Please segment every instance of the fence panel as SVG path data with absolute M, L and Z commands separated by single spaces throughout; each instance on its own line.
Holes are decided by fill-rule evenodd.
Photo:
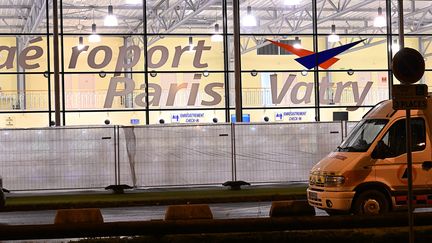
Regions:
M 249 182 L 275 182 L 298 181 L 308 181 L 309 171 L 313 165 L 339 145 L 341 141 L 341 123 L 318 123 L 272 124 L 264 123 L 262 124 L 236 124 L 235 129 L 236 159 L 236 170 L 237 180 L 243 180 Z
M 11 190 L 35 190 L 68 189 L 100 188 L 114 183 L 115 176 L 114 147 L 114 127 L 77 127 L 75 128 L 17 129 L 6 129 L 0 131 L 0 174 L 3 178 L 3 187 Z
M 213 125 L 164 125 L 125 127 L 120 127 L 120 183 L 137 187 L 170 186 L 201 185 L 210 184 L 220 184 L 231 179 L 232 171 L 231 141 L 230 124 L 215 124 Z

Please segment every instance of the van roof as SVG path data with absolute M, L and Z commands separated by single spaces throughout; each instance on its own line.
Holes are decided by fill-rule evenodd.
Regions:
M 403 110 L 397 110 L 397 111 L 393 109 L 393 101 L 391 100 L 386 100 L 384 101 L 379 103 L 368 112 L 364 117 L 364 118 L 369 119 L 388 119 L 392 117 L 405 117 L 407 111 Z M 425 114 L 423 113 L 431 114 L 432 108 L 432 100 L 431 96 L 427 96 L 427 109 L 425 110 L 411 110 L 411 115 L 416 115 Z

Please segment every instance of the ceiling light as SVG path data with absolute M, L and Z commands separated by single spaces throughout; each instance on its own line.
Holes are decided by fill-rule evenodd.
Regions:
M 382 9 L 380 6 L 378 9 L 378 15 L 375 17 L 373 25 L 375 26 L 373 27 L 379 27 L 377 28 L 385 27 L 386 25 L 386 20 L 384 16 L 383 17 Z
M 331 33 L 328 37 L 328 42 L 333 43 L 338 42 L 340 41 L 340 37 L 336 34 L 336 29 L 334 28 L 336 28 L 334 24 L 331 27 L 332 32 Z
M 89 42 L 93 43 L 100 42 L 101 40 L 100 34 L 99 36 L 96 32 L 96 25 L 94 22 L 92 25 L 92 33 L 89 37 Z
M 211 36 L 211 42 L 221 42 L 223 41 L 223 37 L 219 32 L 219 24 L 216 23 L 214 27 L 214 29 L 215 33 Z
M 82 31 L 84 27 L 80 22 L 76 27 L 77 30 Z
M 189 51 L 193 51 L 194 46 L 193 43 L 193 37 L 191 36 L 189 36 Z
M 138 4 L 142 3 L 142 0 L 126 0 L 126 4 Z
M 253 27 L 257 25 L 257 21 L 255 16 L 251 14 L 251 6 L 247 6 L 247 14 L 243 17 L 242 21 L 242 25 L 246 27 Z
M 92 32 L 93 33 L 89 36 L 88 40 L 90 43 L 94 43 L 99 42 L 101 41 L 101 37 L 97 34 L 96 29 L 95 19 L 94 14 L 94 7 L 92 10 L 93 17 Z
M 296 5 L 300 4 L 301 0 L 284 0 L 284 5 L 290 6 L 295 5 Z
M 293 47 L 297 49 L 301 49 L 302 48 L 300 39 L 298 38 L 300 37 L 295 37 L 295 40 L 293 42 Z
M 113 7 L 114 6 L 110 5 L 108 7 L 108 14 L 105 18 L 104 21 L 104 25 L 107 26 L 116 26 L 118 25 L 118 21 L 116 16 L 113 13 Z
M 80 50 L 84 49 L 85 45 L 84 47 L 83 41 L 83 37 L 81 36 L 79 36 L 79 43 L 77 47 L 78 50 Z

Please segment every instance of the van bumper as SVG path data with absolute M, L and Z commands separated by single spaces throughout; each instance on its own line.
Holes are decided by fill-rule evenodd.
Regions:
M 327 210 L 332 210 L 349 211 L 351 208 L 351 206 L 355 193 L 354 191 L 346 192 L 338 192 L 318 191 L 308 188 L 307 193 L 308 203 L 312 206 L 322 209 Z

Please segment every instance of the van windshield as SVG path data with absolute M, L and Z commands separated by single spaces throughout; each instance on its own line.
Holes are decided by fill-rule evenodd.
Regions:
M 341 145 L 338 147 L 336 151 L 341 152 L 366 152 L 379 133 L 387 123 L 389 121 L 386 119 L 371 119 L 367 120 L 363 120 L 352 130 L 347 139 L 343 141 Z

